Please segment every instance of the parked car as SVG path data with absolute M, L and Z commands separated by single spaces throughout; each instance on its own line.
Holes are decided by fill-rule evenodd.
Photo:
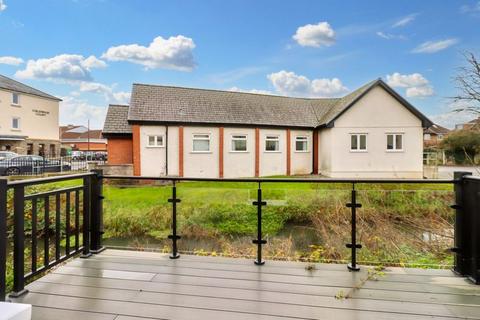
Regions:
M 7 158 L 11 158 L 16 156 L 19 155 L 15 153 L 10 151 L 0 151 L 0 161 L 5 159 Z
M 106 161 L 107 159 L 107 152 L 96 152 L 95 155 L 95 160 L 100 161 Z
M 11 158 L 7 158 L 0 161 L 0 175 L 8 175 L 35 174 L 40 174 L 46 172 L 56 172 L 67 171 L 71 169 L 70 163 L 64 162 L 59 159 L 50 160 L 44 158 L 40 156 L 26 155 L 20 156 L 15 156 Z
M 85 153 L 82 151 L 73 151 L 71 155 L 73 161 L 74 160 L 76 161 L 81 160 L 85 160 Z
M 74 161 L 81 161 L 85 160 L 90 161 L 103 161 L 107 160 L 107 154 L 106 152 L 86 151 L 73 151 L 71 156 Z

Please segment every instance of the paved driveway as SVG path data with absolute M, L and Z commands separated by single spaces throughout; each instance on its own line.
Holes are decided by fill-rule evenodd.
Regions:
M 438 166 L 438 178 L 443 179 L 453 178 L 454 172 L 459 171 L 471 172 L 474 174 L 472 175 L 480 176 L 480 166 Z

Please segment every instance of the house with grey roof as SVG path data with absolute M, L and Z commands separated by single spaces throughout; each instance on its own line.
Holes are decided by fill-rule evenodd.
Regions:
M 110 105 L 102 133 L 108 139 L 109 161 L 112 165 L 132 164 L 134 174 L 144 176 L 226 177 L 241 177 L 318 174 L 334 177 L 391 178 L 421 178 L 423 174 L 423 129 L 431 126 L 432 122 L 379 78 L 340 98 L 299 98 L 260 94 L 142 84 L 133 84 L 130 106 Z
M 0 75 L 0 122 L 0 151 L 8 150 L 21 154 L 58 155 L 60 150 L 59 127 L 59 103 L 61 99 L 7 77 Z

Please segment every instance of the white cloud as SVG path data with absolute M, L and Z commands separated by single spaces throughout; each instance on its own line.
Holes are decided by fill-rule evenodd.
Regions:
M 446 49 L 449 47 L 458 43 L 458 39 L 452 38 L 443 40 L 435 41 L 428 41 L 421 44 L 411 51 L 414 53 L 435 53 L 442 50 Z
M 95 93 L 104 95 L 106 101 L 110 103 L 126 104 L 129 103 L 130 97 L 130 92 L 118 91 L 117 93 L 114 89 L 115 85 L 111 86 L 95 82 L 81 82 L 79 86 L 79 92 Z
M 408 38 L 402 35 L 397 35 L 384 32 L 378 31 L 380 32 L 376 32 L 377 35 L 382 38 L 389 40 L 394 39 L 405 40 Z
M 7 6 L 4 2 L 3 0 L 0 0 L 0 12 L 4 11 L 5 9 L 6 11 Z
M 242 89 L 238 87 L 235 86 L 228 89 L 229 91 L 240 92 L 249 93 L 262 94 L 266 94 L 270 95 L 273 93 L 270 91 L 266 90 L 252 89 L 248 90 Z
M 432 87 L 430 86 L 423 86 L 421 87 L 415 87 L 407 88 L 406 91 L 406 96 L 409 97 L 426 97 L 434 95 L 434 91 Z
M 402 88 L 406 88 L 406 97 L 426 97 L 434 95 L 434 91 L 428 80 L 419 73 L 404 75 L 397 72 L 386 76 L 387 84 L 393 87 Z
M 460 11 L 463 13 L 468 13 L 473 14 L 475 15 L 480 13 L 480 1 L 477 2 L 477 3 L 470 5 L 465 5 L 461 6 Z
M 331 79 L 315 79 L 311 80 L 304 76 L 295 74 L 296 73 L 283 70 L 278 72 L 270 74 L 267 77 L 271 82 L 277 92 L 283 95 L 307 97 L 333 97 L 338 96 L 344 93 L 348 90 L 339 79 L 335 78 Z
M 17 57 L 9 56 L 2 56 L 4 57 L 0 57 L 0 64 L 4 64 L 8 65 L 17 66 L 23 63 L 24 62 L 23 59 Z
M 451 129 L 455 128 L 455 125 L 465 123 L 474 119 L 478 117 L 478 115 L 468 111 L 458 111 L 460 112 L 453 111 L 464 108 L 472 107 L 473 102 L 458 101 L 448 103 L 445 107 L 441 108 L 443 112 L 438 114 L 432 115 L 429 116 L 429 119 L 435 123 L 440 125 Z
M 415 73 L 408 75 L 403 75 L 397 72 L 398 73 L 394 73 L 391 75 L 387 75 L 387 84 L 393 87 L 400 87 L 404 88 L 413 87 L 424 86 L 429 84 L 428 80 L 425 78 L 419 73 Z
M 403 27 L 409 24 L 413 21 L 414 21 L 416 17 L 418 14 L 414 13 L 416 14 L 411 14 L 400 19 L 392 25 L 392 28 Z
M 92 81 L 91 70 L 95 68 L 101 68 L 106 67 L 106 63 L 93 56 L 85 58 L 81 55 L 71 54 L 62 54 L 51 58 L 44 58 L 36 60 L 28 60 L 25 70 L 20 70 L 16 72 L 15 77 L 23 79 L 44 79 L 56 81 Z
M 325 46 L 332 46 L 335 42 L 335 31 L 333 30 L 328 22 L 320 22 L 317 24 L 308 24 L 304 26 L 299 27 L 293 37 L 295 41 L 302 46 L 318 47 Z
M 126 61 L 142 65 L 149 69 L 161 68 L 185 71 L 192 71 L 196 64 L 194 60 L 193 53 L 195 45 L 192 39 L 181 35 L 165 39 L 160 36 L 155 38 L 148 47 L 136 44 L 122 45 L 109 48 L 102 56 L 102 58 L 113 61 Z
M 97 106 L 89 104 L 87 101 L 73 97 L 69 96 L 60 98 L 63 100 L 60 104 L 60 122 L 62 125 L 71 124 L 80 124 L 87 125 L 88 120 L 90 120 L 90 127 L 93 129 L 101 129 L 103 125 L 107 111 L 106 106 Z

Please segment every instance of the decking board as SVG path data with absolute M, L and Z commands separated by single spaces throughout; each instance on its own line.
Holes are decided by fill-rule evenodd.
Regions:
M 74 259 L 27 286 L 30 292 L 14 301 L 33 304 L 33 320 L 54 319 L 84 320 L 199 319 L 263 319 L 267 320 L 286 319 L 448 319 L 462 318 L 480 319 L 480 288 L 446 270 L 435 270 L 387 268 L 384 275 L 365 282 L 367 275 L 365 266 L 360 273 L 347 272 L 345 265 L 315 264 L 314 270 L 306 270 L 307 263 L 270 261 L 264 266 L 254 266 L 251 260 L 216 257 L 205 257 L 184 255 L 178 260 L 170 260 L 166 254 L 115 250 L 109 250 L 88 259 Z

